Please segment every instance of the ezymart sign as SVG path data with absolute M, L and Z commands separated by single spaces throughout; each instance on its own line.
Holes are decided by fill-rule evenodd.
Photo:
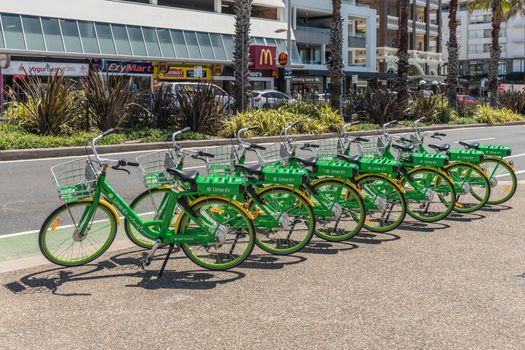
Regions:
M 70 76 L 87 76 L 89 71 L 89 64 L 69 63 L 45 62 L 13 61 L 11 61 L 9 67 L 1 70 L 2 74 L 7 75 L 24 75 L 29 74 L 41 76 L 49 76 L 58 73 L 59 75 Z

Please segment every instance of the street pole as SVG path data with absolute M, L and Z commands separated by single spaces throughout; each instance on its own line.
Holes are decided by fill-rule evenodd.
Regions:
M 292 46 L 291 32 L 292 22 L 292 0 L 287 0 L 287 14 L 288 18 L 287 29 L 287 48 L 288 58 L 286 66 L 286 71 L 290 71 L 291 67 L 292 51 L 291 52 Z M 291 77 L 285 77 L 286 83 L 286 94 L 289 95 L 291 94 Z

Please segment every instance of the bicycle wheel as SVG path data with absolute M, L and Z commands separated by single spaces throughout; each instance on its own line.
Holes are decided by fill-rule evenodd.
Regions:
M 407 206 L 405 196 L 393 180 L 379 175 L 371 174 L 366 174 L 357 179 L 357 184 L 364 195 L 364 199 L 366 211 L 366 219 L 364 225 L 365 228 L 373 232 L 384 233 L 395 229 L 404 221 L 407 211 Z
M 255 229 L 252 221 L 243 209 L 227 199 L 215 197 L 205 197 L 195 201 L 190 205 L 194 212 L 198 214 L 197 218 L 193 218 L 186 212 L 182 213 L 176 227 L 176 232 L 182 234 L 202 235 L 211 233 L 215 235 L 217 242 L 205 246 L 197 244 L 181 244 L 182 249 L 189 259 L 202 267 L 212 270 L 225 270 L 230 269 L 240 264 L 248 258 L 255 244 Z M 205 229 L 198 225 L 205 225 Z
M 325 240 L 335 242 L 346 240 L 353 237 L 359 233 L 364 224 L 366 215 L 363 199 L 359 192 L 342 180 L 334 178 L 325 178 L 313 184 L 313 188 L 316 194 L 311 196 L 314 203 L 314 211 L 317 220 L 316 224 L 317 228 L 315 232 L 317 236 Z
M 292 189 L 284 187 L 274 186 L 268 186 L 258 192 L 258 196 L 261 200 L 261 202 L 251 199 L 249 205 L 249 211 L 255 215 L 254 225 L 256 229 L 256 244 L 262 249 L 272 254 L 279 255 L 287 255 L 297 252 L 309 243 L 315 231 L 315 219 L 312 207 L 304 197 Z
M 88 214 L 93 205 L 92 199 L 68 204 L 62 205 L 47 217 L 42 226 L 39 233 L 39 247 L 42 253 L 49 261 L 62 266 L 77 266 L 89 263 L 99 257 L 109 248 L 115 237 L 117 230 L 117 222 L 112 212 L 106 205 L 98 203 L 91 218 Z M 85 233 L 82 235 L 82 227 L 85 227 Z
M 412 179 L 408 182 L 405 176 L 403 179 L 402 185 L 405 191 L 405 197 L 407 201 L 407 211 L 410 216 L 417 220 L 424 222 L 435 222 L 443 219 L 449 215 L 453 210 L 456 196 L 453 183 L 445 174 L 434 169 L 424 168 L 414 168 L 408 172 L 408 176 Z
M 146 190 L 133 200 L 130 206 L 141 218 L 145 222 L 156 220 L 160 220 L 160 215 L 166 203 L 168 196 L 171 191 L 168 187 L 161 189 L 156 189 Z M 136 245 L 140 247 L 149 249 L 153 246 L 154 241 L 145 237 L 133 227 L 129 221 L 125 219 L 124 224 L 125 232 L 129 239 Z M 174 215 L 172 222 L 175 222 L 177 215 Z
M 482 208 L 489 200 L 491 191 L 489 182 L 486 176 L 482 170 L 473 164 L 467 163 L 452 163 L 446 167 L 446 168 L 454 182 L 456 193 L 456 198 L 454 210 L 460 213 L 472 213 Z
M 502 161 L 498 158 L 486 157 L 480 164 L 481 168 L 486 172 L 489 177 L 489 181 L 491 188 L 491 193 L 487 204 L 494 205 L 498 205 L 504 203 L 512 198 L 516 192 L 517 188 L 517 178 L 515 172 L 512 168 L 506 161 Z

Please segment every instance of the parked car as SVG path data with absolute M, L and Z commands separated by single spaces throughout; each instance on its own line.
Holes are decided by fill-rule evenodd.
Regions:
M 473 97 L 469 95 L 458 95 L 458 103 L 467 105 L 470 104 L 477 104 L 481 102 L 477 100 Z
M 164 91 L 166 90 L 170 91 L 169 98 L 173 99 L 175 107 L 178 107 L 177 94 L 180 91 L 192 91 L 192 89 L 196 89 L 203 85 L 208 83 L 190 82 L 163 82 L 155 85 L 155 90 L 157 91 L 161 89 Z M 221 88 L 219 86 L 210 83 L 209 85 L 213 92 L 217 101 L 221 102 L 221 105 L 226 108 L 234 102 L 231 96 Z
M 292 101 L 293 99 L 289 96 L 281 92 L 274 90 L 265 90 L 261 91 L 252 91 L 252 95 L 253 97 L 251 103 L 251 107 L 259 109 L 265 106 L 274 106 L 283 103 L 287 103 Z

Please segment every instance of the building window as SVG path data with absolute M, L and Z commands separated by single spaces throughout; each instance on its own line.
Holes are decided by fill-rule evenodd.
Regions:
M 468 47 L 468 53 L 471 54 L 479 54 L 484 52 L 484 45 L 482 44 L 469 44 Z
M 472 39 L 480 39 L 484 38 L 484 30 L 469 30 L 469 38 Z
M 468 66 L 469 72 L 468 70 L 469 75 L 479 75 L 483 74 L 483 62 L 481 61 L 470 61 Z
M 500 61 L 499 63 L 498 70 L 498 74 L 501 76 L 505 76 L 507 73 L 507 65 L 506 61 Z
M 485 23 L 485 16 L 483 15 L 471 15 L 469 19 L 469 23 L 472 24 L 476 24 Z
M 306 64 L 321 64 L 321 49 L 320 47 L 316 47 L 304 46 L 299 44 L 298 46 L 299 54 L 303 63 Z
M 525 59 L 514 59 L 513 62 L 513 72 L 525 72 Z

